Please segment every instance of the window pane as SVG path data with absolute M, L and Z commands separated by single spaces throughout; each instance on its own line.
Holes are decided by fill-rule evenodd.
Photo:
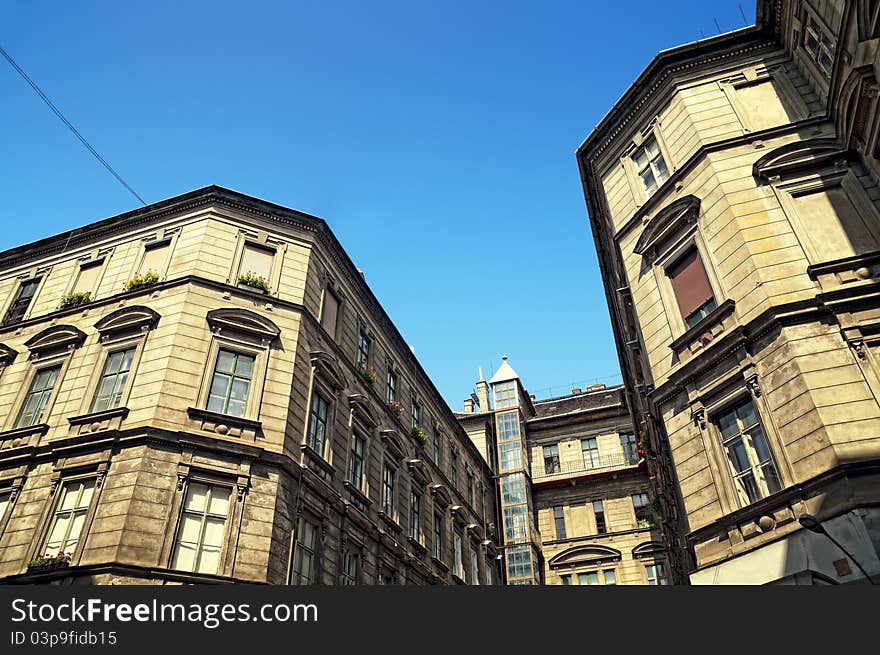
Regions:
M 206 521 L 203 542 L 206 547 L 214 547 L 218 548 L 222 545 L 222 541 L 224 533 L 225 519 L 215 518 L 208 518 Z
M 744 444 L 741 439 L 737 439 L 727 444 L 728 457 L 731 463 L 734 467 L 735 471 L 740 472 L 747 471 L 750 467 L 750 465 Z
M 604 578 L 604 585 L 616 585 L 616 575 L 614 570 L 606 570 L 603 572 Z
M 54 555 L 60 550 L 62 550 L 63 543 L 62 543 L 72 518 L 70 514 L 66 514 L 57 517 L 50 532 L 45 550 L 48 553 Z
M 725 439 L 738 433 L 739 429 L 734 412 L 729 412 L 719 416 L 717 419 L 717 424 L 722 435 Z
M 235 369 L 235 363 L 236 355 L 230 351 L 220 350 L 218 354 L 217 362 L 215 368 L 216 372 L 233 373 Z
M 200 515 L 195 515 L 185 514 L 181 525 L 179 539 L 180 543 L 195 544 L 198 542 L 201 532 L 202 520 Z
M 206 506 L 208 489 L 207 485 L 196 483 L 189 484 L 185 506 L 186 509 L 192 511 L 204 511 Z
M 85 522 L 86 512 L 81 511 L 74 514 L 68 535 L 61 549 L 68 552 L 75 550 L 80 535 Z
M 192 543 L 185 543 L 179 542 L 176 549 L 172 564 L 172 568 L 187 571 L 192 571 L 194 567 L 195 562 L 196 546 Z
M 202 551 L 200 558 L 197 572 L 203 573 L 216 574 L 219 568 L 220 550 L 219 548 L 209 547 L 205 547 Z
M 222 487 L 213 487 L 210 504 L 208 512 L 215 515 L 226 517 L 228 512 L 229 496 L 230 498 L 231 489 Z

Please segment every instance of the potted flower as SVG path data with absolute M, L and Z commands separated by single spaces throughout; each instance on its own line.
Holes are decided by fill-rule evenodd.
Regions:
M 378 377 L 378 374 L 375 368 L 364 363 L 360 365 L 359 371 L 361 376 L 364 381 L 371 385 L 375 383 Z
M 245 287 L 265 293 L 269 293 L 269 286 L 268 282 L 265 278 L 250 271 L 246 272 L 248 273 L 238 275 L 237 281 L 239 287 Z
M 90 292 L 84 291 L 86 292 L 73 292 L 63 295 L 59 305 L 59 309 L 64 309 L 78 306 L 88 302 L 90 299 Z
M 402 407 L 400 401 L 393 400 L 388 402 L 388 405 L 392 412 L 399 418 L 402 413 Z
M 158 282 L 159 278 L 158 274 L 150 270 L 142 275 L 141 274 L 137 274 L 123 284 L 124 291 L 131 291 L 150 286 Z
M 54 556 L 49 553 L 33 558 L 28 564 L 28 571 L 40 570 L 40 571 L 66 567 L 71 560 L 71 554 L 60 551 Z
M 411 436 L 416 439 L 422 443 L 422 445 L 427 445 L 428 439 L 426 431 L 422 428 L 418 426 L 413 426 L 411 432 Z
M 645 431 L 641 431 L 639 435 L 638 446 L 637 451 L 640 456 L 653 456 L 653 451 L 650 444 L 650 441 Z

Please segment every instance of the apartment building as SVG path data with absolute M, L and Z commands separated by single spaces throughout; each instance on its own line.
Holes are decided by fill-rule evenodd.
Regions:
M 499 477 L 499 501 L 506 579 L 508 584 L 591 585 L 641 584 L 668 584 L 667 555 L 657 517 L 659 510 L 653 497 L 646 467 L 622 386 L 607 388 L 600 384 L 559 397 L 537 400 L 523 386 L 521 380 L 506 358 L 490 380 L 476 382 L 476 393 L 465 402 L 465 409 L 457 418 Z
M 131 583 L 154 584 L 251 582 L 277 584 L 496 584 L 501 581 L 496 540 L 496 493 L 492 471 L 451 412 L 323 219 L 217 187 L 211 186 L 0 253 L 0 581 L 7 583 Z
M 757 25 L 660 52 L 578 148 L 577 157 L 628 397 L 648 436 L 649 466 L 662 507 L 662 527 L 672 555 L 671 579 L 695 584 L 852 583 L 880 573 L 880 404 L 880 366 L 876 348 L 880 340 L 880 152 L 877 81 L 880 2 L 758 0 Z M 825 535 L 801 528 L 799 517 L 812 514 L 850 556 Z

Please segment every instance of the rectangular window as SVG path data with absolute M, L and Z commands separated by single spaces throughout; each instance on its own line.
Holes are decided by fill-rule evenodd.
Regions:
M 592 503 L 596 523 L 597 533 L 599 534 L 603 534 L 607 532 L 607 528 L 605 519 L 604 502 L 601 500 L 597 500 Z
M 433 460 L 436 466 L 440 468 L 441 462 L 441 436 L 439 430 L 435 428 L 433 434 Z
M 454 451 L 450 451 L 450 477 L 453 488 L 458 489 L 458 473 L 457 469 L 458 465 L 458 454 Z
M 603 572 L 604 584 L 609 586 L 616 585 L 616 574 L 613 569 L 611 570 L 604 570 Z
M 169 236 L 169 238 L 158 239 L 144 244 L 144 253 L 137 271 L 137 274 L 142 276 L 150 271 L 156 274 L 161 278 L 165 273 L 171 240 Z
M 473 546 L 469 549 L 470 561 L 470 577 L 468 582 L 473 585 L 479 585 L 479 562 L 477 550 Z
M 831 38 L 812 16 L 807 14 L 803 45 L 805 50 L 809 56 L 816 64 L 826 77 L 830 77 L 832 70 L 835 46 Z
M 508 579 L 511 580 L 517 578 L 532 578 L 530 550 L 528 546 L 515 546 L 507 548 L 507 557 Z M 526 581 L 519 584 L 530 584 L 530 581 Z
M 370 345 L 370 341 L 362 328 L 358 334 L 357 365 L 359 367 L 366 367 L 369 363 Z
M 570 586 L 572 577 L 570 574 L 560 575 L 561 583 L 563 585 Z
M 527 508 L 526 504 L 519 504 L 504 507 L 503 515 L 504 519 L 505 537 L 507 541 L 525 539 L 527 536 L 527 524 L 526 520 Z
M 495 409 L 497 410 L 517 406 L 516 391 L 515 381 L 511 381 L 494 385 Z
M 131 367 L 135 352 L 135 347 L 126 350 L 109 353 L 91 405 L 91 412 L 97 412 L 115 408 L 120 405 L 122 396 Z
M 638 449 L 638 440 L 636 436 L 632 434 L 620 434 L 619 438 L 624 458 L 624 462 L 628 465 L 633 465 L 637 464 L 639 460 Z
M 454 550 L 453 573 L 460 578 L 464 578 L 463 558 L 462 551 L 462 535 L 456 531 L 454 534 Z
M 102 258 L 81 263 L 77 272 L 76 279 L 72 289 L 72 293 L 87 293 L 92 294 L 98 281 L 104 259 Z
M 45 420 L 44 411 L 50 398 L 62 366 L 58 365 L 36 371 L 15 425 L 16 428 L 26 427 L 40 423 Z
M 343 558 L 340 584 L 348 586 L 358 584 L 358 580 L 360 565 L 360 557 L 359 553 L 352 552 L 347 549 L 343 551 Z
M 421 411 L 421 406 L 414 400 L 411 407 L 412 428 L 416 428 L 420 427 L 421 423 L 420 419 Z
M 585 573 L 579 573 L 577 577 L 578 581 L 578 585 L 599 585 L 599 576 L 598 572 L 587 572 Z
M 364 460 L 365 440 L 356 433 L 353 433 L 351 440 L 348 481 L 358 489 L 362 488 L 364 473 Z
M 502 488 L 502 504 L 511 504 L 526 503 L 526 498 L 524 478 L 522 474 L 503 475 L 501 484 Z
M 268 284 L 270 278 L 275 252 L 273 248 L 262 246 L 258 244 L 250 242 L 246 242 L 243 248 L 241 259 L 238 272 L 239 276 L 250 276 L 261 278 Z
M 468 504 L 473 508 L 474 502 L 474 476 L 470 471 L 466 471 L 466 495 Z
M 598 467 L 600 464 L 598 447 L 596 438 L 586 438 L 581 440 L 581 444 L 583 460 L 584 469 L 590 469 Z
M 545 474 L 550 474 L 557 473 L 561 471 L 558 445 L 555 444 L 543 447 L 544 470 Z
M 648 494 L 646 493 L 632 494 L 632 500 L 638 527 L 651 527 L 652 523 L 652 516 Z
M 650 197 L 669 177 L 669 172 L 656 138 L 650 138 L 633 154 L 633 160 L 639 176 L 642 181 L 647 196 Z
M 339 299 L 328 287 L 325 291 L 321 317 L 321 325 L 327 331 L 331 338 L 335 339 L 339 307 Z
M 245 414 L 255 360 L 254 356 L 221 349 L 218 353 L 208 399 L 207 410 L 242 418 Z
M 420 535 L 421 496 L 413 492 L 411 495 L 410 512 L 410 538 L 421 544 Z
M 521 450 L 519 442 L 508 442 L 499 445 L 500 452 L 501 466 L 501 471 L 507 471 L 521 468 Z
M 328 411 L 329 405 L 325 398 L 316 391 L 313 393 L 310 414 L 307 445 L 317 452 L 323 457 L 327 457 L 325 453 L 327 434 Z
M 41 278 L 34 278 L 22 282 L 18 289 L 17 293 L 4 318 L 4 324 L 9 324 L 18 322 L 22 320 L 35 295 L 40 283 Z
M 558 539 L 566 539 L 566 529 L 564 511 L 564 506 L 555 506 L 553 508 L 556 537 Z
M 172 562 L 172 568 L 182 570 L 202 573 L 217 574 L 219 570 L 228 514 L 231 488 L 197 483 L 189 483 L 186 494 Z
M 438 560 L 443 561 L 443 549 L 444 519 L 442 515 L 436 512 L 434 516 L 433 555 Z
M 394 505 L 396 481 L 396 471 L 392 468 L 386 465 L 383 474 L 383 511 L 390 518 L 394 518 Z
M 318 527 L 301 517 L 299 520 L 295 550 L 293 577 L 292 583 L 299 585 L 310 585 L 316 582 L 316 554 Z
M 720 433 L 737 493 L 743 505 L 747 505 L 781 490 L 781 484 L 768 443 L 751 399 L 747 399 L 715 417 L 715 422 Z
M 716 301 L 700 256 L 696 248 L 692 249 L 666 269 L 666 273 L 670 280 L 681 315 L 688 327 L 692 327 L 716 308 Z
M 665 572 L 665 566 L 662 562 L 649 565 L 645 565 L 648 585 L 666 585 L 668 584 Z
M 95 479 L 68 482 L 63 485 L 57 507 L 52 517 L 50 526 L 42 553 L 37 555 L 48 554 L 54 556 L 61 552 L 73 555 L 80 540 L 93 495 L 95 484 Z
M 386 398 L 387 402 L 392 402 L 397 400 L 397 374 L 389 367 L 386 385 Z

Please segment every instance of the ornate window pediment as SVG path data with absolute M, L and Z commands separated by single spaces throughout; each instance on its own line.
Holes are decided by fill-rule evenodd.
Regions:
M 346 379 L 335 358 L 325 351 L 314 351 L 310 353 L 312 366 L 315 368 L 316 374 L 336 391 L 340 391 L 346 387 Z
M 368 397 L 364 394 L 353 394 L 348 397 L 349 403 L 354 419 L 360 423 L 365 427 L 369 429 L 377 427 L 380 422 L 371 408 Z
M 773 179 L 789 174 L 817 168 L 849 159 L 850 153 L 842 147 L 840 143 L 834 139 L 828 138 L 819 138 L 802 141 L 797 141 L 778 147 L 757 160 L 753 166 L 753 176 L 761 182 L 768 183 Z
M 661 542 L 643 542 L 632 549 L 632 554 L 635 559 L 646 558 L 653 558 L 666 555 L 666 551 L 665 547 Z
M 48 354 L 65 350 L 71 350 L 80 346 L 86 340 L 86 334 L 74 326 L 68 325 L 56 325 L 42 331 L 25 342 L 25 346 L 30 350 L 32 359 Z
M 657 250 L 660 246 L 667 242 L 680 232 L 682 227 L 694 224 L 699 214 L 701 200 L 695 196 L 687 195 L 675 201 L 658 211 L 645 226 L 634 248 L 636 254 L 645 255 Z
M 405 443 L 398 432 L 392 429 L 388 429 L 380 431 L 380 437 L 386 449 L 396 460 L 401 461 L 407 457 L 407 449 Z
M 446 486 L 440 483 L 434 483 L 430 485 L 430 490 L 433 498 L 436 505 L 440 506 L 447 507 L 451 504 L 452 498 Z
M 119 335 L 146 331 L 155 327 L 158 322 L 160 315 L 149 307 L 137 305 L 118 309 L 100 319 L 95 325 L 103 340 Z
M 412 458 L 407 460 L 407 465 L 413 480 L 422 485 L 427 485 L 430 480 L 430 477 L 428 473 L 427 468 L 422 460 L 417 458 Z
M 17 351 L 2 343 L 0 343 L 0 367 L 4 367 L 12 364 L 18 354 Z
M 238 308 L 222 308 L 209 311 L 207 315 L 207 320 L 213 332 L 221 334 L 231 332 L 247 337 L 258 339 L 265 346 L 275 340 L 280 334 L 281 330 L 274 322 L 267 318 L 249 310 Z
M 621 554 L 618 550 L 597 544 L 589 545 L 579 546 L 568 549 L 552 557 L 548 562 L 549 566 L 553 568 L 582 565 L 592 565 L 621 560 Z

